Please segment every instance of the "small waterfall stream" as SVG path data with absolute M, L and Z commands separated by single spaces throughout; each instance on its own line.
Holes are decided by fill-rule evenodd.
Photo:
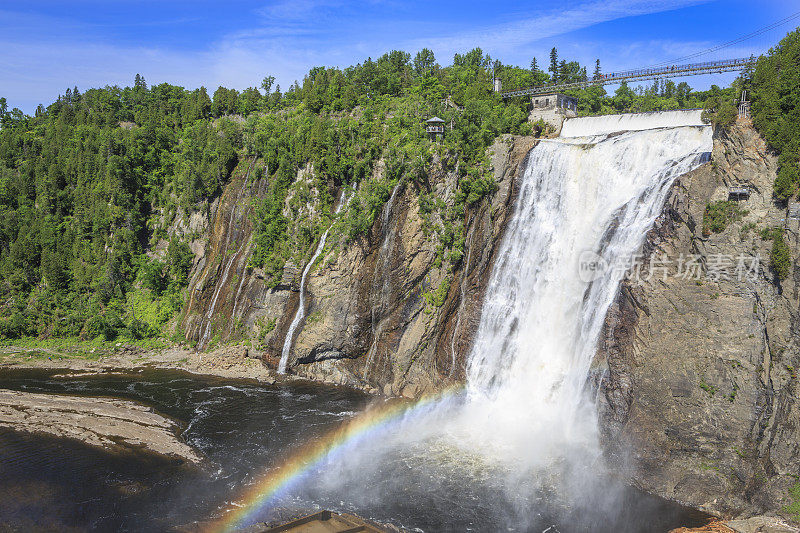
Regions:
M 379 344 L 380 336 L 383 330 L 383 321 L 386 317 L 384 308 L 389 295 L 390 263 L 391 247 L 394 243 L 394 228 L 390 221 L 397 193 L 405 185 L 400 180 L 393 188 L 389 198 L 382 210 L 381 221 L 381 229 L 383 233 L 383 239 L 379 254 L 380 260 L 373 271 L 373 280 L 371 310 L 371 344 L 366 357 L 362 379 L 367 380 Z M 380 314 L 380 318 L 375 317 Z
M 307 276 L 319 255 L 323 251 L 328 234 L 333 224 L 333 222 L 324 232 L 314 253 L 302 272 L 300 284 L 300 294 L 298 308 L 286 334 L 278 367 L 278 373 L 285 374 L 288 360 L 291 351 L 293 339 L 295 331 L 305 316 L 305 283 Z M 338 214 L 341 210 L 348 200 L 344 195 L 344 191 L 342 191 L 339 203 L 333 214 Z
M 205 315 L 205 326 L 198 344 L 198 349 L 202 349 L 207 346 L 209 339 L 214 316 L 219 296 L 226 284 L 232 267 L 239 259 L 241 253 L 247 244 L 247 240 L 243 240 L 235 252 L 227 262 L 224 267 L 222 276 L 215 289 L 207 312 Z M 231 236 L 237 224 L 237 211 L 248 182 L 251 171 L 255 162 L 255 156 L 251 161 L 245 175 L 243 184 L 235 198 L 230 218 L 225 236 L 224 247 L 221 249 L 226 256 Z M 223 263 L 225 263 L 225 259 L 223 255 Z

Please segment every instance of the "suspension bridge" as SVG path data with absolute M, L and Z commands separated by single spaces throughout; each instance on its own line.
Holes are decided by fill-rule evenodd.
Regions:
M 709 54 L 714 53 L 757 37 L 772 42 L 777 40 L 769 34 L 778 32 L 781 27 L 800 18 L 800 10 L 773 23 L 741 36 L 708 49 L 702 50 L 666 63 L 660 63 L 650 67 L 604 74 L 596 78 L 576 82 L 560 83 L 503 91 L 501 81 L 495 77 L 494 89 L 504 98 L 543 95 L 565 90 L 622 83 L 632 81 L 642 81 L 737 71 L 743 71 L 753 66 L 756 60 L 754 57 L 690 63 L 684 62 Z
M 603 74 L 596 78 L 583 81 L 538 86 L 501 92 L 502 98 L 509 98 L 519 96 L 531 96 L 542 95 L 570 89 L 578 89 L 593 86 L 599 86 L 632 81 L 643 81 L 715 73 L 742 71 L 753 66 L 756 59 L 751 57 L 677 65 L 671 65 L 623 71 L 607 74 Z

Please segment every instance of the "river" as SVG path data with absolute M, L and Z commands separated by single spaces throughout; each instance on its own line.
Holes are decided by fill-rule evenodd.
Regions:
M 0 388 L 37 392 L 119 397 L 143 403 L 180 422 L 182 439 L 203 453 L 209 461 L 201 468 L 146 453 L 115 454 L 71 440 L 0 430 L 0 522 L 14 531 L 163 531 L 178 526 L 192 528 L 217 515 L 260 472 L 281 460 L 284 454 L 354 416 L 372 400 L 353 390 L 299 382 L 269 385 L 194 375 L 178 371 L 153 370 L 105 375 L 70 375 L 50 370 L 0 370 Z M 660 531 L 701 521 L 700 514 L 628 489 L 624 502 L 603 525 L 582 523 L 582 518 L 537 496 L 523 509 L 485 475 L 463 470 L 460 474 L 446 468 L 436 469 L 434 455 L 419 446 L 409 452 L 392 456 L 376 471 L 365 473 L 362 490 L 345 485 L 340 491 L 328 491 L 311 482 L 284 497 L 280 509 L 314 510 L 321 507 L 354 512 L 366 517 L 422 531 L 542 531 L 553 524 L 561 531 Z M 533 519 L 520 526 L 519 513 L 532 513 Z

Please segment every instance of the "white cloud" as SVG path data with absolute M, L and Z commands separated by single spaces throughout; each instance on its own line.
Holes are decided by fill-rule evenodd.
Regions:
M 550 38 L 612 20 L 634 16 L 656 13 L 702 3 L 708 0 L 597 0 L 566 8 L 552 8 L 546 12 L 516 21 L 473 30 L 468 30 L 451 35 L 438 38 L 412 41 L 412 46 L 419 48 L 427 46 L 446 56 L 479 46 L 486 50 L 491 50 L 494 55 L 510 54 L 518 51 L 520 47 L 546 38 Z
M 322 10 L 328 8 L 341 6 L 344 2 L 341 0 L 281 0 L 270 4 L 258 10 L 257 13 L 269 21 L 286 21 L 307 20 L 309 16 L 316 15 Z
M 594 0 L 563 9 L 548 9 L 534 15 L 519 14 L 519 20 L 459 31 L 453 21 L 447 22 L 451 29 L 442 36 L 425 40 L 428 27 L 411 20 L 400 23 L 385 14 L 397 7 L 384 0 L 363 0 L 355 4 L 337 0 L 280 0 L 254 13 L 252 26 L 231 33 L 199 50 L 125 46 L 91 41 L 91 33 L 85 32 L 68 37 L 60 33 L 43 41 L 34 33 L 27 39 L 16 34 L 0 42 L 5 53 L 0 58 L 0 95 L 8 97 L 10 104 L 31 113 L 37 103 L 49 103 L 67 87 L 76 84 L 82 89 L 110 84 L 129 85 L 136 72 L 142 73 L 149 83 L 169 82 L 192 88 L 203 85 L 213 91 L 218 85 L 240 88 L 258 86 L 264 75 L 273 74 L 284 89 L 315 65 L 346 66 L 395 48 L 413 52 L 425 46 L 432 47 L 445 64 L 455 51 L 462 52 L 478 46 L 505 61 L 528 62 L 532 43 L 615 19 L 664 11 L 696 4 L 702 0 Z M 673 43 L 665 41 L 658 46 L 652 43 L 633 43 L 624 48 L 609 49 L 607 43 L 574 43 L 569 50 L 570 56 L 588 65 L 601 50 L 607 68 L 630 68 L 642 61 L 649 63 L 695 51 L 697 43 Z M 43 31 L 58 21 L 43 18 Z M 612 58 L 621 62 L 626 64 L 612 65 Z

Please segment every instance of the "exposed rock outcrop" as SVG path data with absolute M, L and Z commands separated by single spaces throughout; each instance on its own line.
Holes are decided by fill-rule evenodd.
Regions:
M 535 141 L 532 137 L 503 136 L 489 149 L 497 191 L 465 210 L 465 253 L 452 271 L 437 264 L 436 241 L 430 237 L 429 219 L 420 211 L 419 194 L 432 192 L 448 206 L 454 203 L 458 175 L 434 159 L 426 183 L 400 182 L 367 235 L 350 244 L 333 229 L 324 250 L 306 278 L 306 317 L 296 332 L 288 365 L 290 372 L 310 379 L 338 383 L 389 394 L 414 397 L 464 379 L 464 360 L 479 320 L 480 302 L 490 274 L 493 257 L 512 207 L 516 180 Z M 264 193 L 266 180 L 254 180 L 240 170 L 212 210 L 208 244 L 191 277 L 188 303 L 182 325 L 187 337 L 203 349 L 215 340 L 248 339 L 254 346 L 250 354 L 261 354 L 267 363 L 276 364 L 299 301 L 300 265 L 286 264 L 282 283 L 269 290 L 260 272 L 247 266 L 251 245 L 250 198 Z M 442 298 L 430 298 L 438 290 Z M 374 172 L 383 172 L 380 163 Z
M 153 452 L 198 463 L 202 461 L 202 457 L 189 446 L 177 438 L 177 425 L 173 421 L 153 412 L 151 408 L 131 401 L 107 398 L 97 398 L 33 393 L 0 389 L 0 426 L 26 432 L 41 432 L 82 441 L 90 445 L 114 449 L 133 450 L 144 448 Z
M 251 158 L 225 189 L 222 195 L 211 207 L 211 222 L 204 236 L 205 244 L 201 246 L 194 244 L 193 249 L 198 259 L 192 270 L 188 298 L 182 324 L 186 337 L 195 341 L 199 349 L 207 348 L 212 340 L 240 337 L 247 327 L 252 327 L 252 317 L 267 307 L 280 308 L 286 305 L 289 295 L 287 291 L 269 291 L 260 270 L 247 267 L 252 247 L 252 198 L 264 194 L 267 187 L 266 179 L 255 179 L 253 169 L 256 161 Z
M 790 278 L 780 282 L 768 265 L 772 242 L 759 236 L 761 229 L 786 226 L 786 236 L 795 258 L 798 247 L 797 221 L 786 221 L 786 206 L 775 203 L 771 194 L 777 161 L 751 126 L 739 123 L 728 133 L 715 134 L 713 161 L 678 179 L 655 227 L 649 232 L 644 251 L 646 265 L 651 258 L 661 267 L 664 254 L 669 259 L 667 276 L 654 269 L 652 279 L 631 277 L 622 284 L 617 300 L 608 314 L 595 368 L 600 377 L 600 413 L 606 444 L 619 461 L 629 461 L 635 483 L 648 491 L 726 516 L 749 515 L 783 509 L 790 501 L 789 489 L 800 475 L 800 412 L 796 369 L 800 363 L 797 338 L 800 270 L 795 266 Z M 703 230 L 703 213 L 709 203 L 728 199 L 729 185 L 746 184 L 750 190 L 749 198 L 738 203 L 740 211 L 720 234 Z M 748 272 L 757 256 L 761 267 L 756 274 Z M 696 258 L 699 275 L 689 271 Z
M 413 397 L 464 379 L 464 359 L 479 319 L 482 296 L 491 271 L 492 259 L 510 211 L 517 176 L 533 143 L 531 138 L 504 137 L 491 148 L 497 190 L 491 198 L 467 209 L 465 256 L 453 274 L 434 266 L 436 255 L 435 242 L 425 236 L 424 220 L 419 211 L 418 194 L 410 185 L 394 192 L 368 239 L 362 243 L 324 256 L 321 267 L 308 278 L 308 290 L 313 297 L 308 320 L 295 341 L 296 373 L 313 379 L 330 380 L 357 386 L 375 387 L 387 394 L 400 394 Z M 430 186 L 439 198 L 453 198 L 457 184 L 455 173 L 439 170 L 432 173 Z M 426 301 L 425 293 L 435 291 L 443 283 L 450 287 L 441 306 Z

